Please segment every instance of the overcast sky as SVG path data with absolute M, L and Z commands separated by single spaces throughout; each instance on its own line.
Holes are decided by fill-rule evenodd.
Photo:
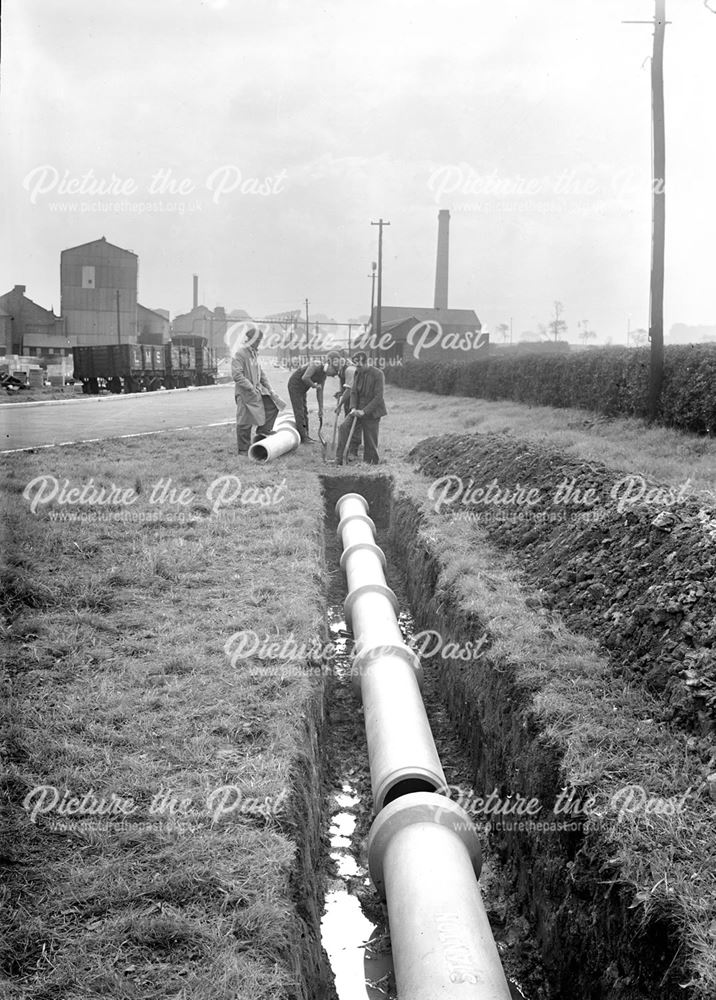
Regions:
M 550 319 L 553 299 L 563 300 L 571 340 L 577 337 L 577 321 L 587 319 L 602 339 L 624 340 L 628 315 L 633 327 L 647 326 L 650 241 L 650 25 L 622 25 L 621 20 L 653 18 L 654 0 L 335 0 L 331 5 L 309 0 L 124 0 L 112 4 L 89 0 L 4 0 L 0 117 L 3 169 L 0 292 L 20 282 L 35 301 L 60 312 L 60 250 L 101 237 L 139 254 L 139 302 L 179 313 L 191 307 L 192 273 L 200 275 L 200 300 L 209 307 L 243 308 L 256 317 L 304 306 L 341 320 L 368 313 L 378 217 L 391 221 L 384 242 L 384 304 L 432 306 L 438 209 L 451 210 L 450 306 L 474 309 L 489 329 L 512 318 L 515 336 Z M 667 142 L 667 238 L 665 323 L 716 323 L 716 114 L 716 18 L 700 0 L 668 0 L 665 63 Z M 92 194 L 90 182 L 124 191 Z

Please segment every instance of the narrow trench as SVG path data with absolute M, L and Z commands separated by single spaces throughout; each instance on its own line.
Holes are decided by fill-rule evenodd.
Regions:
M 343 493 L 356 492 L 367 497 L 376 526 L 376 540 L 387 556 L 386 579 L 398 598 L 400 609 L 399 624 L 407 643 L 414 633 L 414 621 L 406 595 L 400 557 L 387 541 L 392 482 L 389 478 L 322 477 L 326 507 L 324 524 L 330 637 L 335 649 L 326 680 L 327 736 L 324 747 L 330 821 L 327 894 L 321 925 L 322 944 L 334 974 L 338 1000 L 395 1000 L 396 996 L 386 911 L 372 885 L 367 870 L 367 838 L 373 818 L 373 805 L 362 709 L 350 679 L 353 640 L 344 620 L 345 578 L 338 565 L 342 546 L 336 534 L 335 502 Z M 513 1000 L 549 1000 L 553 996 L 542 973 L 537 947 L 531 938 L 527 918 L 518 910 L 507 870 L 503 870 L 490 847 L 488 833 L 482 833 L 483 865 L 479 884 Z M 468 754 L 452 724 L 440 690 L 435 668 L 425 659 L 423 697 L 438 753 L 449 785 L 458 787 L 468 798 L 481 796 L 485 791 L 473 787 Z

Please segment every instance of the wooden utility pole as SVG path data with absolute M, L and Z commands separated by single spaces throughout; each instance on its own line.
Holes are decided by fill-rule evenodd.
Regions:
M 120 293 L 118 288 L 116 291 L 116 304 L 117 326 L 117 330 L 118 344 L 121 344 L 120 317 Z
M 663 56 L 666 19 L 665 8 L 666 0 L 655 0 L 655 17 L 653 55 L 651 71 L 653 139 L 653 219 L 649 335 L 651 344 L 649 400 L 649 419 L 654 420 L 657 416 L 661 395 L 664 361 L 663 303 L 664 285 L 665 207 L 665 130 L 664 107 Z
M 375 287 L 376 277 L 377 263 L 372 261 L 372 269 L 370 277 L 372 282 L 371 289 L 371 303 L 370 316 L 372 320 L 373 311 L 375 304 Z
M 309 313 L 309 301 L 306 297 L 305 302 L 305 320 L 306 342 L 306 350 L 308 355 L 310 340 Z M 299 350 L 299 366 L 300 364 L 300 348 Z
M 377 331 L 378 343 L 380 339 L 382 326 L 382 248 L 383 226 L 390 226 L 390 222 L 385 222 L 382 218 L 377 222 L 371 222 L 371 225 L 377 225 L 379 229 L 377 284 L 377 297 L 375 330 Z
M 666 23 L 666 0 L 655 0 L 655 14 L 653 22 L 627 21 L 623 23 L 654 23 L 654 37 L 651 70 L 652 118 L 652 237 L 650 283 L 649 338 L 651 344 L 648 407 L 649 420 L 657 418 L 662 389 L 664 360 L 663 305 L 664 283 L 665 213 L 665 138 L 663 56 Z

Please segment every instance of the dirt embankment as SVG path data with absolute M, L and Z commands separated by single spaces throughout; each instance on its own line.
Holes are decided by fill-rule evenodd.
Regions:
M 574 630 L 596 637 L 611 657 L 614 671 L 663 698 L 663 720 L 681 724 L 706 743 L 716 735 L 716 503 L 693 496 L 687 488 L 670 489 L 596 465 L 582 462 L 499 435 L 467 435 L 428 439 L 410 453 L 430 480 L 431 503 L 445 516 L 472 516 L 496 544 L 518 553 L 529 581 L 543 592 L 543 606 L 557 610 Z
M 710 512 L 697 501 L 653 494 L 650 502 L 624 503 L 620 474 L 496 436 L 467 436 L 427 440 L 411 453 L 425 477 L 424 487 L 413 480 L 393 497 L 391 542 L 405 561 L 406 586 L 419 628 L 433 629 L 462 648 L 478 640 L 482 650 L 478 664 L 444 658 L 440 664 L 442 686 L 452 718 L 471 751 L 475 787 L 515 802 L 520 796 L 542 802 L 539 819 L 559 821 L 536 830 L 521 830 L 515 817 L 493 825 L 490 846 L 513 866 L 515 885 L 539 943 L 545 967 L 557 995 L 616 1000 L 703 998 L 713 996 L 713 931 L 708 860 L 712 810 L 709 776 L 714 772 L 713 721 L 714 553 Z M 490 568 L 499 566 L 500 547 L 523 567 L 527 594 L 509 605 L 501 591 L 494 599 L 495 625 L 478 597 L 460 581 L 481 579 L 474 566 L 488 566 L 477 588 L 495 589 Z M 615 819 L 613 792 L 637 785 L 663 796 L 684 795 L 683 815 Z M 556 807 L 565 790 L 611 803 L 594 821 L 573 823 Z M 552 658 L 564 633 L 560 619 L 578 633 L 601 642 L 603 660 L 570 653 L 556 667 Z M 470 545 L 485 546 L 484 535 L 456 530 L 455 515 L 472 519 L 486 532 L 494 551 L 474 560 Z M 491 486 L 503 496 L 530 495 L 531 505 L 485 503 L 477 491 Z M 554 497 L 559 488 L 589 502 L 558 505 Z M 527 632 L 538 640 L 532 650 L 520 645 L 521 627 L 532 617 Z M 507 621 L 516 638 L 513 656 L 504 638 Z

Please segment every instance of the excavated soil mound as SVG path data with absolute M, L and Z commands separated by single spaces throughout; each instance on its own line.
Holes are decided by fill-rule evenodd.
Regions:
M 469 518 L 486 530 L 495 545 L 511 550 L 523 562 L 526 578 L 540 590 L 543 606 L 557 610 L 573 630 L 595 637 L 611 658 L 615 672 L 657 694 L 663 706 L 663 719 L 688 729 L 699 742 L 710 743 L 716 735 L 716 507 L 712 497 L 697 496 L 688 484 L 672 488 L 499 435 L 472 435 L 427 438 L 410 453 L 421 472 L 432 480 L 427 487 L 433 508 L 448 517 Z

